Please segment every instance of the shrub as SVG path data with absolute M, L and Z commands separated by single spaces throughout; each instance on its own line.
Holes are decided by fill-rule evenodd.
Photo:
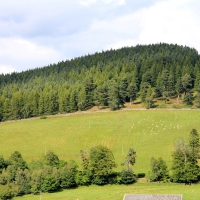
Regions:
M 46 119 L 48 117 L 44 116 L 40 116 L 40 119 Z
M 144 178 L 146 174 L 144 173 L 138 173 L 137 176 L 137 178 Z

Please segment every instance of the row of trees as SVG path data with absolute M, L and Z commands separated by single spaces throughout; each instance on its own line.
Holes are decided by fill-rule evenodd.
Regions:
M 141 173 L 136 176 L 131 168 L 135 164 L 136 154 L 135 150 L 130 148 L 125 160 L 121 165 L 126 167 L 120 172 L 115 172 L 114 169 L 117 165 L 114 158 L 112 151 L 106 147 L 102 146 L 97 146 L 90 149 L 89 153 L 82 150 L 80 152 L 80 157 L 82 161 L 81 167 L 79 169 L 75 161 L 71 161 L 67 162 L 59 159 L 55 153 L 50 151 L 39 160 L 33 161 L 28 165 L 24 160 L 19 152 L 14 152 L 7 161 L 1 155 L 0 160 L 0 185 L 1 189 L 0 194 L 0 198 L 4 199 L 8 199 L 14 196 L 27 194 L 31 193 L 36 194 L 43 192 L 52 192 L 64 189 L 73 188 L 84 185 L 89 185 L 94 184 L 98 185 L 113 184 L 131 184 L 137 181 L 137 177 L 145 177 L 145 173 Z M 152 157 L 151 162 L 151 171 L 148 176 L 151 181 L 170 181 L 172 182 L 189 184 L 200 181 L 200 168 L 198 164 L 198 160 L 200 157 L 200 147 L 199 134 L 194 128 L 190 133 L 189 141 L 180 140 L 176 143 L 174 152 L 172 154 L 173 163 L 172 164 L 172 168 L 168 170 L 166 163 L 162 158 L 155 159 L 157 158 Z
M 186 142 L 182 139 L 178 140 L 175 146 L 175 150 L 172 154 L 173 161 L 171 171 L 171 176 L 169 173 L 166 163 L 161 157 L 157 159 L 153 158 L 152 156 L 151 163 L 151 169 L 152 169 L 149 175 L 150 181 L 165 181 L 170 180 L 174 182 L 181 183 L 189 184 L 200 181 L 200 168 L 198 164 L 198 159 L 200 159 L 200 140 L 199 135 L 196 129 L 192 129 L 190 133 L 189 141 L 187 142 Z
M 78 169 L 78 165 L 72 160 L 68 162 L 59 159 L 57 155 L 50 151 L 45 155 L 43 156 L 41 160 L 36 161 L 32 161 L 29 165 L 25 162 L 20 153 L 16 151 L 12 154 L 8 160 L 6 160 L 2 157 L 0 157 L 0 188 L 1 186 L 0 197 L 2 199 L 8 199 L 14 196 L 27 194 L 31 193 L 36 194 L 43 192 L 52 192 L 64 189 L 73 188 L 83 185 L 87 185 L 94 184 L 98 185 L 113 184 L 128 184 L 132 183 L 136 181 L 136 175 L 132 172 L 131 165 L 135 164 L 135 160 L 136 152 L 132 149 L 130 149 L 125 162 L 127 169 L 124 168 L 121 173 L 114 172 L 113 168 L 114 169 L 117 165 L 114 158 L 112 151 L 106 147 L 102 146 L 97 146 L 90 149 L 89 154 L 81 150 L 80 153 L 82 161 L 82 165 L 81 169 Z
M 78 110 L 85 110 L 94 106 L 108 106 L 113 110 L 121 108 L 127 102 L 133 103 L 136 98 L 142 99 L 141 100 L 147 108 L 154 107 L 154 100 L 159 99 L 166 103 L 170 98 L 177 98 L 177 104 L 181 98 L 187 105 L 195 104 L 196 107 L 200 107 L 200 57 L 195 49 L 176 45 L 162 44 L 157 44 L 153 45 L 139 45 L 135 47 L 125 48 L 98 53 L 77 58 L 67 61 L 63 61 L 46 67 L 34 69 L 19 73 L 15 73 L 4 75 L 0 75 L 0 121 L 26 118 L 50 114 L 74 112 Z

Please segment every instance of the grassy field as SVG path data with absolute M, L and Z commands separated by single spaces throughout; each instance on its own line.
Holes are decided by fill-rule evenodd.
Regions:
M 194 128 L 200 133 L 200 112 L 197 110 L 133 110 L 131 111 L 101 112 L 86 113 L 49 117 L 46 119 L 33 119 L 0 123 L 0 154 L 7 158 L 16 150 L 20 152 L 25 160 L 29 162 L 34 159 L 39 159 L 46 151 L 51 150 L 55 152 L 61 159 L 67 160 L 74 159 L 79 165 L 81 161 L 79 153 L 80 149 L 88 151 L 92 147 L 100 144 L 109 147 L 113 152 L 115 159 L 118 164 L 117 170 L 121 170 L 121 164 L 124 160 L 129 148 L 134 148 L 137 152 L 136 164 L 134 166 L 135 173 L 143 172 L 147 173 L 150 169 L 150 160 L 152 156 L 156 158 L 160 156 L 165 160 L 170 168 L 172 159 L 171 154 L 174 149 L 174 143 L 179 138 L 183 138 L 188 139 L 190 131 Z M 97 186 L 81 187 L 77 189 L 70 190 L 49 194 L 42 194 L 42 200 L 48 199 L 67 200 L 122 200 L 125 193 L 154 194 L 183 194 L 184 200 L 193 200 L 200 199 L 200 189 L 199 185 L 186 186 L 178 184 L 162 183 L 163 184 L 153 183 L 147 183 L 145 180 L 143 183 L 139 182 L 129 186 L 109 185 L 101 187 Z M 41 196 L 28 195 L 15 198 L 17 200 L 38 200 Z
M 137 184 L 126 186 L 122 185 L 122 186 L 117 185 L 97 186 L 81 187 L 77 189 L 69 190 L 65 190 L 61 192 L 46 194 L 46 193 L 42 195 L 42 200 L 78 200 L 122 200 L 125 193 L 126 194 L 178 194 L 182 194 L 184 200 L 196 200 L 200 199 L 200 189 L 199 185 L 186 186 L 178 184 L 172 184 L 166 183 L 162 184 L 156 183 L 135 183 Z M 26 196 L 14 198 L 14 200 L 37 200 L 41 199 L 39 195 L 26 195 Z
M 133 170 L 137 173 L 142 172 L 148 173 L 150 166 L 150 160 L 152 156 L 156 158 L 160 156 L 166 161 L 169 166 L 171 165 L 171 154 L 174 148 L 175 141 L 179 138 L 183 138 L 187 139 L 193 127 L 200 133 L 200 112 L 197 110 L 135 110 L 133 111 L 99 112 L 80 114 L 74 114 L 67 116 L 60 116 L 50 117 L 46 119 L 36 119 L 8 122 L 0 124 L 0 154 L 7 158 L 16 150 L 20 152 L 25 160 L 29 162 L 33 159 L 37 159 L 47 151 L 52 150 L 62 159 L 66 160 L 73 159 L 80 165 L 81 160 L 79 154 L 80 150 L 88 150 L 92 147 L 99 144 L 107 146 L 113 151 L 118 167 L 116 170 L 121 170 L 121 164 L 124 160 L 129 148 L 134 148 L 137 153 L 136 163 Z

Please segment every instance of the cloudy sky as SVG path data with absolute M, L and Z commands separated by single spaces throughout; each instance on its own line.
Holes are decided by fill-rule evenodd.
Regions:
M 113 48 L 117 49 L 126 46 L 134 46 L 138 44 L 147 44 L 163 42 L 189 46 L 196 49 L 200 53 L 200 0 L 0 0 L 0 73 L 9 73 L 15 71 L 19 72 L 37 67 L 41 67 L 64 60 Z

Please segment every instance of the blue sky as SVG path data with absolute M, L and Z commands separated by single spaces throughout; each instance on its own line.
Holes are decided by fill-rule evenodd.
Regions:
M 113 48 L 117 49 L 126 46 L 134 46 L 138 44 L 150 44 L 163 42 L 189 46 L 200 52 L 200 1 L 196 0 L 27 0 L 0 0 L 0 73 L 9 73 L 15 71 L 19 72 L 38 67 L 42 67 L 52 63 L 56 63 L 60 61 L 69 59 Z

